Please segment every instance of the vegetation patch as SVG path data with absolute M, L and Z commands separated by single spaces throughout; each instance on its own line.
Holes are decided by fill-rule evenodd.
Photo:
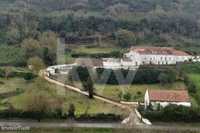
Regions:
M 0 65 L 3 66 L 1 65 L 14 66 L 22 66 L 26 65 L 26 60 L 25 51 L 23 49 L 11 46 L 0 46 Z
M 116 100 L 132 101 L 137 102 L 143 102 L 144 100 L 144 96 L 147 89 L 151 90 L 154 89 L 166 90 L 171 89 L 186 89 L 186 88 L 183 82 L 175 82 L 177 83 L 163 85 L 159 84 L 142 84 L 124 85 L 106 85 L 96 84 L 95 87 L 95 92 L 100 95 Z M 131 95 L 129 96 L 127 98 L 127 95 Z

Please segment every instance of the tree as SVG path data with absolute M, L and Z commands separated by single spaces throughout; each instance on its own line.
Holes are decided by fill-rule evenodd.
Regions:
M 127 101 L 131 100 L 131 94 L 127 92 L 127 94 L 126 92 L 123 96 L 123 98 Z
M 48 97 L 42 94 L 31 93 L 29 96 L 29 97 L 26 102 L 27 102 L 27 108 L 26 110 L 33 113 L 36 116 L 31 116 L 37 119 L 39 121 L 44 117 L 46 117 L 43 115 L 49 111 L 49 103 L 48 99 L 49 99 Z
M 24 75 L 24 79 L 27 81 L 33 80 L 32 79 L 36 76 L 32 73 L 27 73 Z
M 21 44 L 22 48 L 24 48 L 26 53 L 26 56 L 29 57 L 39 56 L 40 55 L 39 51 L 40 53 L 40 49 L 41 47 L 38 41 L 34 39 L 30 38 L 23 40 L 23 42 Z
M 8 26 L 8 30 L 6 34 L 7 36 L 7 43 L 10 44 L 16 44 L 20 42 L 21 36 L 19 29 L 15 27 L 16 25 L 12 26 Z
M 89 98 L 92 99 L 94 94 L 94 86 L 93 82 L 89 77 L 86 81 L 82 81 L 82 84 L 85 91 L 88 91 L 89 95 Z
M 71 117 L 75 117 L 75 108 L 74 104 L 70 104 L 69 107 L 68 112 L 68 116 Z
M 34 82 L 35 84 L 29 89 L 25 92 L 28 97 L 29 98 L 25 101 L 26 105 L 25 111 L 32 113 L 31 117 L 36 119 L 39 121 L 43 118 L 48 117 L 53 115 L 57 117 L 57 118 L 61 118 L 62 116 L 62 111 L 63 99 L 60 97 L 55 95 L 55 93 L 46 82 L 45 79 L 38 77 L 38 78 L 34 80 Z
M 173 70 L 167 70 L 166 72 L 162 72 L 159 76 L 158 79 L 162 85 L 169 83 L 171 84 L 172 83 L 176 81 L 176 72 Z
M 188 86 L 188 89 L 189 93 L 195 94 L 197 92 L 197 88 L 195 84 L 191 81 L 190 81 L 187 86 Z
M 136 45 L 136 37 L 134 33 L 130 31 L 122 29 L 120 30 L 116 33 L 115 38 L 117 39 L 118 43 L 119 46 L 124 48 L 125 46 L 125 48 L 128 47 L 135 45 Z
M 12 67 L 6 67 L 5 70 L 5 77 L 7 80 L 12 73 Z
M 56 55 L 57 49 L 56 51 L 57 47 L 57 43 L 58 39 L 57 35 L 53 32 L 45 32 L 40 36 L 39 41 L 40 45 L 43 49 L 43 58 L 45 62 L 45 64 L 50 65 L 52 65 L 56 63 Z
M 165 73 L 161 73 L 158 78 L 158 79 L 162 85 L 169 83 L 168 82 L 168 75 Z
M 168 82 L 170 83 L 174 83 L 176 80 L 176 75 L 177 75 L 176 71 L 175 71 L 171 69 L 167 71 L 168 77 Z
M 121 90 L 118 94 L 119 99 L 121 100 L 123 95 L 123 92 Z
M 34 72 L 34 73 L 38 74 L 40 70 L 45 68 L 45 64 L 43 63 L 42 59 L 41 59 L 38 57 L 34 57 L 32 59 L 31 57 L 28 61 L 28 64 L 30 67 Z

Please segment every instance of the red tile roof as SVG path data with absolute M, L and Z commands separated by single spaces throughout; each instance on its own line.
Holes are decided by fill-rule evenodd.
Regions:
M 183 51 L 177 50 L 173 48 L 167 47 L 133 47 L 132 46 L 131 51 L 139 52 L 138 53 L 142 54 L 146 54 L 161 55 L 170 55 L 185 56 L 190 56 L 189 54 Z
M 189 96 L 188 91 L 184 90 L 149 90 L 148 93 L 149 93 L 149 97 L 150 101 L 154 101 L 167 102 L 189 102 L 190 100 Z

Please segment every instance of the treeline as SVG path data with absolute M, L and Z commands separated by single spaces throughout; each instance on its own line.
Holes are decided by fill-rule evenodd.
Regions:
M 121 121 L 123 119 L 122 116 L 113 114 L 108 114 L 102 113 L 90 115 L 88 114 L 84 114 L 77 116 L 70 116 L 72 115 L 68 113 L 70 112 L 63 113 L 61 109 L 60 111 L 59 109 L 53 112 L 49 112 L 33 111 L 24 111 L 12 109 L 7 109 L 9 110 L 0 111 L 0 118 L 3 119 L 11 119 L 15 118 L 26 119 L 31 119 L 41 121 L 41 120 L 50 119 L 66 120 L 67 119 L 74 119 L 78 121 L 105 121 L 111 122 L 109 121 Z
M 186 1 L 172 0 L 165 1 L 159 0 L 150 0 L 152 1 L 146 0 L 106 0 L 102 1 L 96 0 L 58 0 L 60 1 L 54 0 L 28 0 L 30 1 L 24 0 L 9 0 L 11 1 L 2 2 L 4 5 L 12 3 L 13 7 L 18 7 L 25 8 L 27 4 L 28 5 L 30 5 L 28 7 L 33 10 L 33 9 L 41 11 L 57 11 L 70 10 L 75 11 L 79 10 L 92 11 L 105 11 L 111 8 L 120 7 L 118 10 L 124 7 L 127 11 L 134 12 L 149 12 L 153 10 L 158 6 L 162 8 L 165 11 L 177 10 L 177 8 L 180 8 L 180 10 L 186 9 L 183 11 L 188 12 L 191 11 L 189 10 L 195 11 L 200 8 L 199 7 L 199 1 L 197 0 Z M 182 8 L 179 7 L 183 7 L 183 9 Z
M 63 16 L 59 17 L 45 17 L 41 19 L 40 24 L 40 28 L 39 28 L 41 31 L 48 30 L 56 31 L 62 34 L 63 36 L 64 32 L 66 36 L 70 33 L 74 33 L 74 35 L 76 35 L 85 36 L 94 34 L 95 32 L 110 33 L 114 32 L 120 29 L 120 28 L 132 31 L 133 32 L 140 32 L 138 33 L 145 32 L 143 33 L 148 34 L 150 33 L 160 35 L 158 34 L 164 33 L 173 34 L 177 34 L 188 37 L 197 38 L 200 36 L 198 22 L 195 17 L 189 15 L 181 14 L 163 14 L 163 16 L 157 15 L 156 14 L 153 16 L 149 16 L 145 17 L 142 19 L 135 22 L 129 21 L 120 20 L 116 20 L 111 17 L 104 17 L 106 18 L 92 16 L 90 17 L 76 17 L 72 15 L 71 15 L 64 17 Z
M 191 14 L 177 13 L 178 14 L 170 13 L 165 13 L 157 14 L 157 13 L 141 17 L 143 19 L 138 19 L 134 21 L 128 21 L 121 19 L 117 19 L 117 20 L 110 16 L 98 17 L 100 16 L 92 16 L 84 17 L 76 16 L 72 14 L 61 16 L 44 16 L 46 15 L 39 16 L 34 12 L 10 13 L 0 14 L 0 18 L 1 22 L 0 24 L 1 32 L 0 30 L 1 41 L 10 44 L 15 44 L 21 42 L 24 38 L 31 37 L 35 38 L 40 35 L 41 32 L 49 31 L 50 30 L 54 32 L 59 33 L 61 37 L 67 37 L 72 35 L 75 36 L 86 36 L 93 35 L 97 32 L 104 34 L 107 33 L 112 33 L 117 31 L 120 29 L 125 29 L 135 33 L 146 35 L 158 35 L 162 34 L 179 35 L 191 38 L 197 38 L 200 36 L 198 20 L 196 17 Z
M 22 49 L 18 47 L 10 46 L 0 46 L 0 65 L 7 66 L 11 65 L 12 66 L 25 66 L 26 64 L 26 59 L 25 50 Z
M 108 57 L 117 58 L 122 58 L 123 57 L 123 53 L 122 53 L 119 51 L 113 51 L 109 53 L 92 53 L 94 54 L 87 53 L 71 53 L 71 56 L 74 58 L 81 58 L 85 57 L 96 58 L 110 58 Z
M 68 77 L 68 79 L 72 81 L 81 81 L 85 79 L 85 77 L 90 77 L 93 81 L 94 82 L 102 84 L 112 84 L 116 85 L 121 84 L 150 84 L 159 83 L 166 84 L 175 82 L 177 80 L 176 76 L 177 76 L 175 71 L 172 69 L 161 69 L 149 68 L 143 69 L 141 68 L 137 70 L 124 70 L 126 69 L 116 70 L 107 69 L 97 68 L 94 72 L 94 70 L 89 68 L 83 67 L 75 67 L 69 72 Z
M 164 108 L 160 108 L 158 111 L 148 110 L 144 110 L 141 108 L 140 107 L 140 111 L 144 117 L 149 119 L 150 120 L 155 122 L 155 121 L 172 122 L 199 122 L 200 120 L 200 113 L 199 108 L 190 108 L 182 106 L 172 105 L 170 105 Z
M 184 49 L 192 53 L 198 54 L 200 52 L 198 48 L 199 47 L 198 40 L 200 36 L 199 16 L 198 13 L 200 4 L 198 0 L 193 0 L 189 2 L 176 0 L 169 0 L 165 2 L 161 0 L 150 0 L 152 1 L 144 0 L 107 0 L 103 1 L 95 0 L 74 0 L 76 1 L 68 0 L 20 0 L 6 1 L 1 1 L 1 5 L 7 5 L 15 8 L 14 10 L 10 8 L 0 7 L 0 44 L 3 45 L 15 46 L 23 51 L 15 52 L 10 54 L 0 51 L 0 55 L 3 60 L 0 65 L 11 65 L 20 66 L 25 64 L 29 58 L 36 56 L 42 59 L 46 65 L 52 65 L 56 63 L 56 47 L 52 48 L 52 42 L 56 43 L 58 38 L 60 37 L 64 38 L 65 42 L 72 42 L 76 43 L 82 41 L 97 41 L 93 39 L 97 36 L 109 37 L 110 40 L 114 40 L 118 45 L 118 47 L 126 48 L 137 45 L 143 44 L 149 44 L 159 46 L 171 46 Z M 75 53 L 73 57 L 82 56 L 89 56 L 91 55 L 82 55 L 82 53 Z M 100 55 L 100 57 L 116 56 L 116 53 L 111 53 L 111 55 Z M 30 51 L 37 52 L 32 55 L 29 54 Z M 10 47 L 12 48 L 11 52 L 15 51 L 15 47 Z M 7 62 L 3 59 L 10 58 Z M 99 57 L 99 54 L 91 56 Z M 24 48 L 26 53 L 25 58 L 24 55 Z M 20 56 L 12 56 L 16 54 Z M 47 33 L 54 33 L 52 34 L 45 34 Z

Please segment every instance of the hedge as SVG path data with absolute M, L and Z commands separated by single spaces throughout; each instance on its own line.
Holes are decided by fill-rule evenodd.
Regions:
M 97 53 L 93 54 L 83 53 L 73 53 L 70 55 L 74 58 L 84 57 L 97 58 L 109 58 L 110 57 L 115 58 L 119 58 L 123 56 L 123 54 L 121 52 L 117 51 L 112 51 L 114 52 L 106 53 Z
M 76 120 L 81 121 L 89 120 L 92 121 L 119 121 L 123 120 L 121 116 L 119 115 L 111 114 L 107 114 L 102 113 L 93 115 L 86 114 L 80 115 L 80 116 L 76 118 Z
M 146 110 L 142 110 L 141 108 L 139 109 L 142 115 L 146 118 L 150 119 L 151 121 L 155 121 L 172 122 L 200 122 L 200 109 L 198 108 L 190 108 L 182 106 L 172 105 L 170 105 L 166 107 L 159 110 L 160 111 Z
M 23 111 L 12 109 L 11 110 L 7 109 L 9 110 L 0 111 L 0 119 L 10 119 L 17 118 L 30 119 L 34 119 L 40 121 L 42 119 L 63 119 L 72 118 L 66 113 L 62 113 L 61 109 L 54 112 L 46 112 L 28 111 Z M 80 121 L 90 120 L 93 121 L 121 121 L 122 119 L 123 118 L 119 115 L 111 114 L 107 114 L 101 113 L 99 114 L 94 114 L 92 115 L 88 114 L 84 114 L 79 116 L 75 116 L 75 120 Z

